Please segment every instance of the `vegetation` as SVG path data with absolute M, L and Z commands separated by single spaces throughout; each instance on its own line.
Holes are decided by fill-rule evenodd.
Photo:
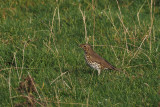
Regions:
M 120 107 L 139 106 L 158 106 L 160 89 L 160 38 L 160 2 L 155 0 L 73 0 L 1 0 L 0 3 L 0 59 L 0 98 L 1 106 L 19 106 L 23 105 L 34 106 L 78 106 L 116 106 Z M 85 62 L 82 49 L 80 49 L 79 45 L 87 42 L 93 46 L 95 51 L 112 64 L 119 68 L 123 69 L 123 72 L 109 71 L 103 71 L 99 77 L 96 71 L 87 66 Z

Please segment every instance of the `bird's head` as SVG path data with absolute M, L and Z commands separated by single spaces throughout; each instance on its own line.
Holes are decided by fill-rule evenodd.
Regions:
M 81 44 L 80 46 L 85 52 L 89 52 L 91 50 L 92 52 L 92 49 L 90 45 L 86 44 Z

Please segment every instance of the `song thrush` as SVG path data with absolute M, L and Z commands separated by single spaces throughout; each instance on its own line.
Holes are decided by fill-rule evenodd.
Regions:
M 93 50 L 90 45 L 86 44 L 81 44 L 80 47 L 84 50 L 85 54 L 85 57 L 86 61 L 90 66 L 91 67 L 97 70 L 98 71 L 98 75 L 100 75 L 101 70 L 107 69 L 114 70 L 118 70 L 119 72 L 119 69 L 118 69 L 112 65 L 107 61 L 105 60 L 95 52 Z

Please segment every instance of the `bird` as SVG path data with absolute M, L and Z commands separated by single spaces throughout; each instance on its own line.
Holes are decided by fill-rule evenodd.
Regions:
M 84 51 L 85 59 L 88 64 L 91 68 L 96 69 L 98 71 L 98 75 L 100 75 L 101 71 L 106 69 L 119 71 L 121 71 L 112 65 L 107 61 L 97 54 L 92 48 L 89 44 L 81 44 L 80 46 Z

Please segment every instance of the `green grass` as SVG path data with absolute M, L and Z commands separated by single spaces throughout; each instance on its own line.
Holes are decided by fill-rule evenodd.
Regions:
M 160 19 L 159 2 L 153 0 L 153 4 L 151 8 L 151 1 L 147 0 L 146 1 L 140 0 L 136 1 L 132 0 L 127 0 L 119 2 L 107 0 L 61 0 L 57 1 L 43 0 L 22 0 L 18 1 L 9 0 L 5 1 L 0 1 L 0 73 L 0 98 L 1 106 L 13 106 L 17 104 L 22 104 L 26 101 L 22 96 L 28 96 L 28 92 L 23 94 L 18 91 L 19 84 L 23 79 L 29 75 L 34 79 L 37 90 L 37 93 L 32 93 L 36 100 L 42 104 L 49 106 L 102 106 L 106 107 L 115 106 L 121 107 L 138 106 L 157 106 L 160 99 L 159 93 L 160 87 Z M 85 12 L 85 22 L 87 31 L 87 35 L 89 39 L 89 44 L 94 45 L 94 50 L 104 58 L 117 67 L 122 69 L 126 72 L 107 71 L 103 71 L 99 77 L 96 71 L 88 67 L 83 57 L 83 52 L 79 45 L 86 42 L 85 39 L 85 28 L 83 19 L 79 7 L 80 3 L 82 12 Z M 37 102 L 35 106 L 40 106 Z

